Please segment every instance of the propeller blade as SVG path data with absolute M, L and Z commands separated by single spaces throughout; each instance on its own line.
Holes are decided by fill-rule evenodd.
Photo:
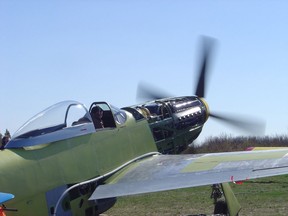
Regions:
M 210 113 L 209 115 L 210 117 L 220 121 L 243 131 L 253 135 L 264 135 L 265 133 L 266 123 L 263 121 L 258 120 L 245 117 L 237 118 L 226 115 L 222 115 L 213 113 L 214 114 Z
M 207 37 L 203 37 L 202 40 L 203 40 L 202 57 L 199 69 L 199 75 L 196 89 L 195 94 L 196 96 L 204 98 L 205 96 L 206 78 L 207 77 L 208 65 L 210 60 L 209 58 L 211 54 L 212 45 L 215 43 L 215 39 L 214 39 Z
M 140 100 L 156 100 L 158 99 L 172 97 L 171 95 L 165 92 L 164 91 L 157 88 L 156 87 L 146 83 L 141 82 L 141 83 L 138 84 L 137 93 L 137 99 Z
M 209 37 L 202 37 L 203 42 L 202 51 L 202 56 L 198 74 L 198 80 L 196 88 L 195 95 L 201 98 L 205 98 L 205 88 L 207 84 L 208 68 L 209 64 L 211 61 L 211 52 L 216 42 L 216 39 Z M 264 122 L 256 121 L 246 118 L 240 118 L 230 117 L 227 115 L 220 115 L 213 113 L 212 115 L 211 112 L 209 116 L 222 122 L 246 132 L 256 135 L 263 135 L 265 131 L 265 126 L 266 126 Z M 159 99 L 172 97 L 173 95 L 167 93 L 149 84 L 141 82 L 143 83 L 139 83 L 137 91 L 137 100 L 155 100 Z

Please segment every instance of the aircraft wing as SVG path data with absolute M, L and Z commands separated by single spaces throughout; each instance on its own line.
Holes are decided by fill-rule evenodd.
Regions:
M 285 174 L 288 174 L 288 149 L 276 150 L 250 151 L 206 154 L 196 155 L 157 155 L 135 162 L 112 176 L 107 180 L 106 184 L 98 186 L 90 198 L 91 200 L 130 195 L 184 188 L 214 184 L 219 183 L 238 181 Z

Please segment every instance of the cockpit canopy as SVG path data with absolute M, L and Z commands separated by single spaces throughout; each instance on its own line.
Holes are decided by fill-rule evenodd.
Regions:
M 96 132 L 90 115 L 88 111 L 84 105 L 78 102 L 74 101 L 64 101 L 51 106 L 33 117 L 29 120 L 21 127 L 15 133 L 5 148 L 16 148 L 32 146 L 40 144 L 47 143 L 74 137 L 91 133 Z
M 76 101 L 63 101 L 52 106 L 39 113 L 26 122 L 22 127 L 16 131 L 11 139 L 7 144 L 5 148 L 18 148 L 27 147 L 54 142 L 87 134 L 96 132 L 91 116 L 87 108 L 82 104 Z M 104 107 L 106 107 L 107 112 L 111 112 L 111 122 L 114 121 L 113 127 L 116 127 L 115 121 L 118 124 L 124 124 L 126 120 L 126 115 L 124 111 L 117 108 L 113 106 L 109 106 L 105 101 L 100 103 Z

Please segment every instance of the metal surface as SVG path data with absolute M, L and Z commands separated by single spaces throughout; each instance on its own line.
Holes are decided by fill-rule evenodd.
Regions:
M 110 182 L 114 184 L 100 185 L 89 199 L 99 199 L 137 194 L 160 191 L 214 184 L 226 182 L 230 182 L 284 174 L 288 173 L 288 158 L 287 156 L 288 150 L 269 150 L 267 151 L 239 152 L 233 153 L 225 153 L 197 155 L 193 156 L 189 155 L 159 155 L 139 162 L 135 165 L 127 168 L 116 181 Z

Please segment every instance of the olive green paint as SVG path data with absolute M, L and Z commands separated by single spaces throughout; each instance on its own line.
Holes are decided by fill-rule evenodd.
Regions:
M 258 160 L 265 159 L 271 159 L 280 158 L 284 156 L 288 153 L 288 150 L 284 151 L 275 151 L 259 154 L 256 152 L 240 152 L 233 154 L 227 154 L 217 155 L 217 156 L 213 154 L 206 154 L 196 159 L 191 161 L 191 163 L 186 166 L 181 172 L 187 172 L 204 171 L 213 169 L 215 167 L 221 163 L 225 162 L 246 161 L 258 159 Z
M 130 160 L 146 153 L 157 151 L 155 143 L 146 119 L 138 122 L 132 118 L 128 118 L 128 121 L 122 127 L 100 130 L 95 133 L 60 141 L 42 145 L 41 148 L 13 149 L 6 149 L 0 152 L 1 162 L 0 175 L 1 173 L 0 184 L 3 192 L 8 192 L 14 194 L 15 198 L 5 203 L 8 208 L 16 208 L 19 212 L 10 212 L 6 215 L 27 215 L 32 216 L 47 215 L 48 210 L 45 196 L 46 192 L 63 185 L 77 183 L 83 181 L 105 174 L 118 167 Z
M 240 210 L 241 210 L 241 206 L 238 201 L 229 184 L 230 183 L 223 183 L 221 184 L 223 192 L 225 197 L 225 201 L 226 201 L 229 213 L 230 216 L 237 216 Z

